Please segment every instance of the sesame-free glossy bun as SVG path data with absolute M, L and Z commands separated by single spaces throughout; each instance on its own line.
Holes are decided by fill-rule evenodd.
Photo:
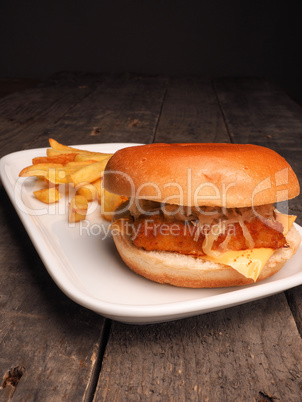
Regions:
M 104 177 L 104 186 L 109 192 L 125 196 L 173 204 L 193 206 L 217 206 L 230 208 L 254 206 L 279 202 L 296 197 L 300 193 L 299 183 L 295 174 L 285 159 L 271 149 L 259 146 L 246 144 L 208 144 L 154 144 L 130 147 L 119 150 L 112 156 L 107 165 Z
M 252 279 L 248 279 L 229 266 L 212 262 L 186 255 L 174 253 L 175 252 L 147 251 L 134 246 L 129 236 L 121 232 L 117 233 L 113 236 L 117 249 L 121 257 L 128 267 L 138 274 L 153 281 L 163 284 L 168 284 L 180 287 L 199 288 L 211 288 L 237 286 L 241 286 L 254 283 Z M 277 273 L 290 258 L 294 255 L 297 250 L 301 240 L 298 231 L 293 226 L 286 236 L 289 247 L 276 250 L 262 270 L 257 280 L 258 281 L 265 279 Z

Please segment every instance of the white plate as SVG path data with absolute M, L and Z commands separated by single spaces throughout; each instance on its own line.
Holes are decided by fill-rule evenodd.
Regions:
M 275 276 L 259 283 L 243 287 L 212 289 L 185 289 L 154 283 L 134 273 L 124 265 L 115 249 L 112 238 L 108 232 L 108 223 L 100 218 L 100 207 L 95 203 L 91 204 L 87 220 L 71 226 L 67 219 L 67 205 L 69 196 L 65 195 L 59 203 L 50 205 L 43 204 L 33 197 L 33 190 L 42 186 L 33 178 L 19 178 L 18 174 L 24 167 L 30 165 L 33 157 L 46 155 L 46 147 L 9 154 L 1 159 L 1 176 L 3 184 L 32 241 L 51 276 L 64 293 L 76 302 L 106 317 L 122 322 L 138 324 L 160 322 L 188 317 L 237 305 L 268 296 L 302 284 L 302 246 L 300 245 L 298 252 Z M 111 153 L 121 148 L 137 144 L 97 144 L 78 146 L 79 148 Z M 302 227 L 295 225 L 301 236 Z

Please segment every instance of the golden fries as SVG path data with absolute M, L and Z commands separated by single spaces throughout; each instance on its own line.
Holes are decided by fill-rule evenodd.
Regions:
M 99 179 L 93 182 L 79 187 L 76 191 L 76 195 L 80 195 L 85 197 L 89 202 L 96 200 L 98 200 L 98 195 L 100 191 L 99 192 L 98 187 L 100 188 L 101 183 L 101 179 Z
M 65 155 L 74 154 L 75 156 L 78 155 L 79 152 L 70 151 L 66 150 L 67 151 L 61 150 L 57 150 L 50 148 L 49 147 L 46 151 L 47 156 L 50 157 L 54 156 Z
M 109 192 L 102 187 L 101 188 L 101 211 L 102 215 L 106 220 L 111 221 L 113 218 L 115 210 L 124 202 L 128 200 L 128 198 L 124 196 L 120 196 L 116 194 L 113 194 Z
M 97 199 L 99 204 L 101 204 L 101 197 L 102 181 L 102 175 L 101 177 L 92 183 L 96 188 L 97 192 Z
M 64 145 L 51 138 L 49 140 L 50 147 L 46 152 L 47 156 L 41 156 L 33 158 L 32 165 L 25 167 L 19 174 L 20 177 L 36 177 L 44 180 L 47 184 L 48 188 L 43 188 L 34 192 L 35 197 L 42 202 L 50 204 L 59 201 L 62 197 L 57 187 L 62 184 L 68 185 L 68 190 L 75 191 L 75 195 L 71 200 L 69 204 L 69 222 L 78 222 L 86 218 L 88 207 L 88 202 L 98 201 L 98 203 L 105 202 L 104 210 L 102 214 L 107 220 L 111 220 L 115 208 L 121 204 L 126 197 L 120 197 L 106 192 L 101 187 L 102 178 L 106 165 L 112 154 L 97 152 L 92 152 Z
M 62 168 L 63 166 L 62 164 L 54 163 L 43 163 L 39 164 L 35 164 L 24 168 L 19 174 L 20 177 L 24 177 L 37 176 L 41 177 L 45 176 L 45 172 L 49 169 L 56 168 Z
M 44 203 L 49 204 L 58 202 L 62 197 L 57 188 L 56 187 L 52 187 L 50 188 L 46 188 L 39 190 L 33 192 L 33 193 L 37 199 Z
M 50 182 L 54 184 L 60 184 L 69 183 L 68 179 L 70 174 L 76 171 L 79 167 L 66 166 L 68 165 L 45 163 L 47 164 L 38 164 L 32 165 L 23 169 L 19 174 L 20 177 L 30 177 L 34 176 L 47 179 Z
M 72 153 L 68 154 L 64 154 L 51 156 L 41 157 L 37 157 L 32 160 L 32 162 L 35 166 L 35 164 L 52 163 L 65 164 L 74 161 L 77 155 L 76 153 Z
M 61 144 L 55 140 L 51 138 L 49 138 L 49 143 L 52 149 L 60 151 L 64 151 L 61 153 L 91 153 L 93 152 L 78 149 L 74 148 Z
M 66 163 L 65 167 L 70 167 L 74 168 L 79 169 L 85 166 L 91 165 L 91 164 L 96 162 L 94 161 L 90 161 L 86 160 L 88 161 L 74 161 Z
M 96 180 L 101 177 L 101 175 L 104 170 L 109 159 L 109 158 L 99 162 L 95 162 L 81 168 L 73 173 L 70 174 L 69 178 L 70 182 L 74 184 L 74 186 L 84 185 L 92 182 Z
M 70 183 L 69 178 L 70 173 L 74 172 L 76 170 L 75 169 L 71 167 L 63 166 L 62 168 L 50 169 L 49 168 L 46 172 L 45 178 L 50 182 L 54 184 L 66 184 Z
M 96 187 L 92 184 L 88 184 L 81 187 L 76 191 L 76 195 L 80 195 L 87 199 L 88 203 L 97 199 L 97 191 Z
M 72 223 L 78 222 L 85 219 L 87 214 L 88 206 L 88 202 L 86 198 L 82 196 L 78 195 L 76 195 L 76 196 L 72 198 L 69 204 L 69 222 Z
M 79 161 L 103 161 L 104 159 L 108 159 L 113 155 L 111 154 L 105 154 L 95 153 L 93 154 L 77 154 L 75 157 L 75 161 L 81 162 Z
M 61 144 L 55 140 L 51 138 L 49 140 L 50 145 L 53 150 L 58 151 L 64 153 L 91 154 L 96 154 L 95 152 L 87 151 L 88 150 L 83 150 L 76 148 L 75 148 Z M 101 152 L 100 154 L 102 154 Z

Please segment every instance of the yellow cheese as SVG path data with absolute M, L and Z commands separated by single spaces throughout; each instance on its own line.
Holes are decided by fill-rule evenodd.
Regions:
M 229 251 L 222 253 L 217 257 L 207 256 L 202 258 L 217 263 L 218 263 L 230 266 L 241 274 L 247 278 L 251 278 L 256 281 L 261 271 L 270 257 L 271 257 L 274 252 L 274 250 L 270 248 L 256 248 L 254 249 L 249 249 L 241 251 Z M 296 216 L 282 214 L 278 212 L 276 215 L 276 220 L 282 224 L 284 229 L 283 234 L 286 235 L 296 218 Z

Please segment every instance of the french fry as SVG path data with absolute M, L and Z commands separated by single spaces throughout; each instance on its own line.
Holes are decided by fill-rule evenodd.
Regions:
M 102 217 L 109 221 L 112 221 L 114 214 L 115 210 L 124 202 L 128 200 L 128 198 L 124 196 L 120 196 L 116 194 L 113 194 L 109 192 L 102 187 L 101 188 L 101 213 Z
M 53 188 L 46 188 L 39 190 L 33 192 L 33 193 L 38 200 L 44 203 L 49 204 L 58 202 L 62 197 L 57 188 L 55 187 L 51 187 Z
M 93 163 L 95 163 L 95 161 L 71 161 L 73 162 L 69 162 L 64 166 L 68 167 L 73 168 L 76 170 L 81 168 L 92 164 Z
M 61 164 L 53 164 L 47 163 L 45 164 L 38 164 L 29 166 L 23 169 L 19 174 L 20 177 L 31 177 L 35 176 L 41 178 L 45 178 L 50 182 L 54 184 L 69 183 L 69 175 L 74 172 L 79 168 L 77 167 L 71 167 L 65 166 Z
M 98 197 L 98 192 L 96 187 L 94 184 L 90 183 L 91 184 L 87 184 L 78 188 L 76 192 L 76 195 L 80 195 L 86 198 L 88 202 L 90 202 L 96 200 Z
M 86 153 L 84 154 L 92 153 L 94 152 L 92 152 L 71 147 L 61 144 L 57 141 L 51 138 L 49 138 L 49 143 L 52 149 L 56 150 L 63 151 L 67 153 Z
M 45 177 L 41 177 L 40 180 L 41 180 L 46 184 L 48 188 L 55 187 L 59 184 L 53 183 L 52 183 Z
M 102 173 L 100 178 L 93 182 L 94 186 L 96 187 L 97 193 L 97 199 L 99 204 L 101 204 L 101 191 L 102 185 L 103 173 Z
M 88 206 L 88 202 L 86 198 L 80 195 L 75 195 L 71 200 L 69 204 L 69 222 L 72 223 L 78 222 L 85 219 L 87 214 Z
M 85 197 L 89 202 L 91 201 L 98 200 L 99 204 L 100 203 L 101 199 L 101 184 L 102 178 L 99 178 L 91 183 L 78 187 L 76 191 L 76 195 L 81 195 Z
M 92 182 L 100 178 L 101 174 L 104 170 L 109 159 L 109 158 L 100 162 L 96 162 L 88 165 L 78 170 L 73 173 L 71 173 L 68 179 L 72 183 L 73 183 L 75 187 L 84 185 Z
M 43 163 L 41 164 L 30 165 L 30 166 L 24 168 L 19 174 L 20 177 L 29 177 L 34 176 L 41 177 L 45 177 L 46 175 L 47 170 L 51 169 L 62 168 L 63 166 L 62 164 L 52 163 Z
M 39 157 L 33 158 L 32 162 L 34 165 L 37 164 L 47 163 L 64 164 L 75 161 L 74 160 L 77 155 L 78 154 L 72 153 L 68 154 L 63 154 L 51 156 Z
M 73 153 L 82 154 L 85 159 L 80 159 L 77 161 L 87 160 L 88 156 L 89 155 L 93 155 L 95 159 L 90 159 L 92 160 L 101 161 L 101 160 L 112 156 L 112 154 L 108 154 L 104 153 L 87 151 L 88 150 L 83 150 L 64 145 L 55 140 L 51 138 L 50 137 L 49 141 L 52 151 L 56 151 L 60 156 L 60 154 L 69 153 Z M 77 156 L 80 157 L 79 155 Z
M 62 155 L 74 154 L 77 155 L 78 153 L 79 152 L 64 150 L 58 150 L 50 148 L 47 148 L 46 153 L 48 157 Z
M 54 184 L 65 184 L 70 183 L 70 174 L 76 171 L 76 168 L 64 166 L 60 168 L 50 169 L 48 169 L 44 177 L 50 182 Z
M 49 145 L 54 149 L 58 149 L 62 150 L 70 148 L 69 147 L 59 143 L 59 142 L 52 138 L 49 138 Z
M 95 154 L 77 154 L 75 158 L 75 161 L 96 161 L 102 161 L 111 157 L 113 155 L 111 154 L 93 153 Z

